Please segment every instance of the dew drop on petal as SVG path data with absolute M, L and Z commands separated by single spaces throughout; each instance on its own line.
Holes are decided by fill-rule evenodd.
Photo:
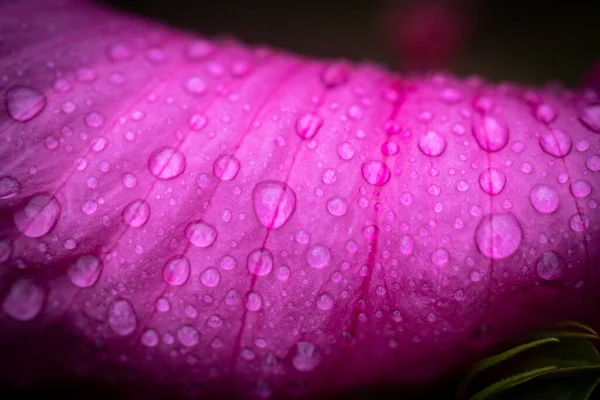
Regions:
M 113 302 L 110 306 L 108 312 L 108 324 L 113 331 L 119 335 L 124 336 L 131 334 L 137 328 L 137 316 L 131 304 L 126 300 L 121 299 Z
M 402 235 L 399 242 L 399 246 L 401 254 L 405 255 L 409 255 L 412 254 L 414 246 L 414 239 L 412 235 L 410 235 L 412 234 Z
M 262 306 L 262 296 L 257 292 L 251 291 L 253 292 L 248 293 L 245 300 L 245 306 L 247 310 L 252 311 L 259 311 Z
M 215 161 L 213 165 L 213 171 L 216 177 L 223 181 L 230 181 L 236 177 L 239 171 L 240 167 L 240 162 L 234 155 L 225 154 L 218 157 Z
M 200 280 L 203 285 L 210 288 L 216 287 L 220 282 L 221 276 L 219 272 L 216 268 L 209 267 L 202 272 L 200 276 Z
M 564 157 L 569 154 L 572 148 L 572 140 L 569 134 L 564 131 L 560 129 L 552 129 L 545 132 L 540 136 L 539 143 L 541 148 L 547 153 L 553 156 L 560 158 Z
M 40 113 L 46 107 L 46 99 L 44 95 L 34 88 L 23 86 L 18 86 L 7 91 L 6 96 L 6 105 L 9 116 L 13 119 L 20 122 L 25 122 L 32 119 Z
M 278 229 L 286 223 L 295 211 L 296 205 L 296 194 L 285 182 L 270 180 L 258 183 L 253 190 L 253 201 L 255 214 L 260 223 L 268 229 Z
M 421 152 L 426 155 L 432 157 L 437 157 L 441 155 L 445 150 L 447 145 L 446 141 L 442 135 L 435 131 L 428 131 L 419 137 L 418 143 L 418 147 Z
M 587 197 L 592 191 L 592 187 L 590 183 L 586 180 L 577 180 L 571 184 L 570 190 L 572 195 L 577 198 Z
M 268 249 L 264 248 L 257 248 L 250 252 L 248 256 L 247 265 L 249 271 L 253 274 L 259 276 L 264 276 L 270 273 L 273 268 L 274 262 L 273 255 Z
M 554 252 L 550 251 L 542 253 L 538 259 L 536 265 L 536 270 L 539 277 L 545 280 L 552 281 L 560 279 L 563 275 L 566 267 L 566 262 L 562 256 Z
M 585 126 L 594 132 L 600 133 L 600 103 L 598 104 L 590 104 L 584 107 L 581 111 L 580 116 L 580 120 L 583 124 Z
M 333 306 L 334 301 L 333 300 L 332 296 L 327 293 L 323 293 L 318 297 L 316 302 L 317 306 L 320 310 L 326 311 L 331 309 Z
M 0 177 L 0 200 L 6 200 L 12 198 L 17 194 L 20 189 L 20 184 L 18 180 L 13 177 L 9 176 Z
M 331 257 L 331 253 L 330 248 L 323 244 L 317 244 L 310 247 L 307 252 L 306 257 L 308 264 L 312 267 L 316 269 L 320 269 L 325 267 L 329 264 Z
M 315 345 L 309 342 L 297 342 L 295 353 L 292 359 L 292 363 L 296 370 L 303 372 L 313 371 L 320 363 L 320 352 Z
M 183 153 L 171 147 L 162 147 L 155 150 L 150 156 L 148 162 L 148 166 L 151 173 L 157 178 L 163 180 L 167 180 L 175 178 L 183 173 L 186 168 L 186 159 Z
M 191 265 L 187 257 L 183 256 L 175 256 L 168 260 L 165 264 L 163 270 L 163 278 L 166 283 L 172 286 L 180 286 L 186 283 L 190 275 Z
M 589 170 L 593 172 L 596 172 L 600 171 L 600 155 L 596 154 L 589 156 L 586 161 L 586 165 Z
M 102 270 L 102 261 L 93 255 L 86 255 L 77 259 L 75 263 L 71 264 L 67 272 L 67 274 L 72 284 L 81 288 L 88 288 L 93 286 L 98 280 Z
M 199 343 L 200 337 L 198 330 L 194 327 L 190 325 L 185 325 L 177 330 L 177 339 L 183 346 L 190 347 L 197 345 Z
M 496 152 L 502 150 L 507 145 L 509 138 L 509 130 L 507 126 L 503 125 L 500 121 L 493 117 L 489 116 L 484 116 L 474 121 L 472 129 L 472 133 L 481 149 L 487 152 Z
M 329 213 L 334 216 L 342 216 L 346 214 L 348 207 L 347 201 L 343 198 L 339 197 L 333 197 L 327 201 L 326 207 Z
M 123 212 L 123 218 L 126 223 L 130 226 L 135 228 L 140 227 L 146 224 L 150 216 L 150 205 L 144 200 L 138 199 L 129 203 L 125 208 Z
M 323 70 L 321 76 L 321 80 L 324 85 L 328 88 L 333 88 L 343 84 L 347 82 L 349 78 L 351 70 L 350 66 L 347 62 L 341 61 L 329 63 Z
M 376 186 L 383 186 L 389 181 L 391 177 L 391 173 L 388 167 L 384 162 L 376 160 L 371 160 L 363 163 L 361 170 L 363 178 L 370 184 Z
M 589 226 L 590 222 L 589 218 L 585 215 L 580 213 L 576 213 L 570 217 L 569 224 L 571 229 L 575 232 L 582 232 L 586 230 Z
M 487 257 L 494 259 L 500 259 L 505 258 L 513 254 L 521 244 L 523 236 L 521 225 L 515 216 L 511 213 L 497 213 L 483 216 L 475 231 L 475 242 L 480 252 Z
M 11 285 L 2 303 L 2 311 L 15 320 L 20 321 L 29 321 L 35 318 L 41 311 L 44 305 L 46 298 L 46 293 L 42 287 L 30 279 L 24 278 L 16 281 Z
M 533 187 L 530 192 L 530 201 L 534 209 L 541 213 L 546 214 L 550 214 L 554 212 L 558 208 L 559 204 L 559 195 L 557 191 L 549 186 L 540 184 Z
M 36 238 L 42 237 L 52 230 L 61 215 L 62 207 L 56 199 L 46 194 L 38 194 L 29 200 L 25 206 L 17 210 L 13 215 L 13 220 L 17 229 L 27 237 Z
M 303 139 L 310 139 L 314 137 L 317 133 L 321 127 L 323 123 L 323 118 L 313 113 L 309 112 L 302 115 L 296 120 L 296 133 Z
M 215 241 L 217 237 L 217 232 L 215 227 L 201 220 L 197 220 L 189 223 L 185 230 L 186 235 L 188 239 L 193 245 L 197 247 L 204 248 L 211 246 Z
M 500 169 L 493 167 L 486 169 L 480 173 L 479 178 L 479 183 L 482 190 L 486 193 L 490 195 L 498 195 L 504 188 L 506 184 L 506 177 L 504 173 Z

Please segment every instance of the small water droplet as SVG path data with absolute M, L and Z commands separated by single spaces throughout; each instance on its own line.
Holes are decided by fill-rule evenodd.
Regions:
M 546 104 L 542 103 L 535 106 L 534 114 L 537 120 L 541 123 L 545 124 L 549 124 L 555 121 L 557 117 L 557 113 L 553 106 Z
M 535 186 L 531 189 L 530 196 L 530 200 L 533 207 L 539 212 L 545 214 L 550 214 L 554 212 L 558 208 L 560 199 L 557 191 L 549 186 L 540 184 Z
M 164 146 L 154 151 L 149 157 L 148 166 L 151 173 L 157 178 L 163 180 L 167 180 L 175 178 L 183 173 L 186 167 L 186 159 L 183 153 L 171 147 Z
M 6 105 L 9 116 L 16 121 L 21 122 L 25 122 L 30 120 L 37 116 L 46 106 L 46 98 L 41 92 L 33 88 L 24 86 L 18 86 L 8 90 L 6 93 Z
M 235 268 L 237 264 L 237 260 L 232 256 L 228 255 L 224 255 L 220 260 L 219 265 L 222 269 L 227 270 L 231 270 Z
M 442 248 L 437 248 L 431 255 L 431 259 L 434 264 L 441 267 L 446 266 L 449 261 L 449 253 L 446 249 Z
M 316 135 L 318 131 L 321 127 L 323 123 L 323 118 L 313 113 L 309 112 L 302 115 L 296 120 L 296 126 L 295 124 L 297 134 L 303 139 L 310 139 Z
M 387 156 L 392 156 L 398 154 L 399 150 L 399 147 L 397 143 L 391 141 L 387 141 L 382 145 L 381 149 L 382 153 Z
M 388 182 L 391 177 L 391 173 L 388 167 L 384 162 L 376 160 L 371 160 L 363 163 L 361 170 L 364 179 L 370 184 L 376 186 L 382 186 Z
M 327 293 L 323 293 L 318 297 L 316 302 L 317 306 L 320 310 L 326 311 L 331 309 L 333 307 L 334 303 L 332 296 Z
M 62 207 L 56 199 L 46 194 L 38 194 L 29 200 L 23 208 L 17 210 L 13 215 L 13 220 L 18 230 L 26 236 L 33 238 L 38 238 L 43 236 L 50 232 L 56 224 L 61 214 Z
M 103 125 L 104 121 L 104 116 L 98 112 L 91 112 L 86 115 L 85 120 L 86 125 L 90 127 L 99 127 Z
M 163 278 L 166 283 L 172 286 L 180 286 L 186 283 L 190 275 L 191 265 L 187 257 L 183 256 L 175 256 L 168 260 L 165 264 L 163 270 Z
M 200 337 L 199 333 L 197 329 L 190 325 L 185 325 L 178 329 L 177 334 L 177 339 L 183 346 L 190 347 L 197 345 L 199 341 Z
M 245 306 L 247 310 L 252 311 L 259 311 L 262 306 L 262 296 L 257 292 L 251 292 L 246 296 Z
M 590 222 L 589 218 L 585 215 L 580 213 L 576 213 L 570 217 L 570 221 L 569 222 L 571 229 L 575 232 L 582 232 L 586 230 L 589 226 Z
M 114 61 L 125 61 L 133 58 L 133 52 L 128 45 L 121 43 L 111 45 L 108 51 L 110 59 Z
M 296 194 L 286 183 L 279 181 L 269 180 L 258 183 L 254 188 L 253 193 L 253 201 L 255 213 L 257 218 L 262 225 L 268 229 L 278 229 L 286 223 L 295 211 L 296 205 Z
M 159 336 L 157 331 L 153 329 L 148 329 L 142 334 L 141 339 L 140 338 L 142 344 L 148 347 L 154 347 L 158 345 L 159 341 Z
M 328 88 L 333 88 L 343 84 L 347 82 L 349 78 L 351 70 L 350 66 L 347 62 L 343 61 L 337 61 L 329 64 L 322 70 L 321 79 L 324 85 Z
M 46 299 L 46 295 L 44 289 L 32 280 L 24 278 L 16 281 L 12 284 L 2 304 L 2 309 L 7 315 L 16 320 L 24 322 L 29 321 L 38 316 L 42 309 Z
M 188 93 L 192 94 L 193 95 L 200 95 L 204 94 L 207 90 L 207 88 L 206 84 L 203 79 L 202 79 L 198 77 L 192 77 L 185 81 L 184 86 Z
M 342 142 L 338 145 L 337 150 L 337 152 L 340 158 L 347 161 L 352 159 L 355 155 L 355 151 L 353 147 L 347 142 Z
M 211 246 L 215 241 L 218 235 L 215 227 L 201 220 L 197 220 L 189 223 L 185 230 L 186 235 L 191 244 L 197 247 L 204 248 Z
M 577 198 L 587 197 L 592 191 L 592 187 L 590 183 L 588 181 L 584 180 L 577 180 L 571 184 L 570 190 L 572 195 Z
M 88 288 L 93 286 L 97 282 L 102 271 L 102 261 L 93 255 L 86 255 L 79 258 L 75 263 L 71 264 L 67 272 L 69 278 L 73 285 L 82 288 Z
M 319 269 L 323 268 L 329 264 L 331 257 L 331 253 L 329 247 L 323 244 L 317 244 L 310 247 L 307 252 L 306 257 L 308 264 L 315 269 Z
M 122 182 L 125 187 L 128 188 L 134 188 L 137 184 L 137 178 L 134 174 L 130 173 L 125 173 L 122 178 Z
M 239 172 L 240 166 L 240 162 L 234 155 L 225 154 L 218 157 L 215 161 L 213 165 L 213 171 L 216 177 L 224 181 L 229 181 L 235 178 Z
M 542 279 L 550 281 L 558 280 L 563 276 L 565 268 L 566 262 L 562 256 L 552 251 L 544 252 L 538 259 L 536 265 L 536 269 L 537 273 Z
M 419 150 L 424 154 L 431 157 L 437 157 L 441 155 L 445 150 L 447 145 L 446 141 L 442 135 L 435 131 L 428 131 L 419 137 L 418 146 Z
M 523 236 L 521 225 L 515 216 L 511 213 L 496 213 L 483 216 L 475 231 L 475 242 L 480 252 L 487 257 L 493 259 L 500 259 L 505 258 L 513 254 L 521 244 Z
M 399 247 L 401 254 L 405 255 L 409 255 L 412 254 L 414 246 L 414 239 L 412 235 L 408 234 L 407 235 L 403 235 L 400 239 L 399 243 Z
M 144 200 L 138 199 L 129 203 L 125 208 L 123 212 L 123 219 L 129 226 L 137 228 L 142 226 L 146 224 L 150 216 L 150 205 Z
M 593 172 L 597 172 L 600 171 L 600 155 L 596 154 L 595 154 L 591 156 L 586 160 L 586 165 L 589 170 Z
M 304 372 L 312 371 L 319 365 L 320 361 L 320 352 L 315 345 L 309 342 L 299 342 L 296 346 L 295 356 L 294 354 L 292 361 L 293 366 L 299 371 Z
M 490 116 L 484 116 L 475 120 L 472 129 L 473 136 L 474 136 L 481 149 L 487 152 L 496 152 L 502 150 L 507 145 L 509 138 L 509 131 L 508 127 L 495 118 Z
M 264 276 L 270 273 L 273 267 L 274 263 L 273 255 L 268 249 L 264 248 L 257 248 L 250 252 L 248 256 L 247 265 L 249 271 L 253 274 L 259 276 Z
M 584 107 L 581 111 L 580 116 L 580 120 L 583 124 L 585 126 L 594 132 L 600 133 L 600 103 L 598 104 L 591 104 Z
M 210 288 L 216 287 L 219 283 L 221 278 L 219 271 L 215 268 L 209 267 L 202 272 L 200 276 L 200 280 L 203 285 Z
M 569 154 L 572 148 L 572 140 L 570 136 L 564 131 L 560 129 L 551 129 L 551 130 L 544 132 L 540 137 L 539 143 L 541 148 L 547 153 L 553 156 L 560 158 L 564 157 Z
M 119 335 L 124 336 L 131 334 L 137 328 L 137 316 L 131 304 L 126 300 L 116 300 L 110 306 L 108 312 L 108 324 L 113 331 Z
M 481 172 L 479 179 L 479 183 L 482 190 L 486 193 L 490 195 L 498 195 L 504 188 L 506 184 L 506 177 L 502 170 L 492 167 Z
M 20 184 L 18 180 L 11 176 L 0 177 L 0 200 L 6 200 L 12 198 L 17 195 L 17 194 L 20 189 Z
M 340 197 L 333 197 L 327 201 L 327 209 L 330 214 L 334 216 L 342 216 L 346 214 L 348 208 L 348 204 L 346 200 Z

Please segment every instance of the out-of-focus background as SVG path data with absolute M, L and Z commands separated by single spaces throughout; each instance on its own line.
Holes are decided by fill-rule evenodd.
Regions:
M 320 57 L 343 57 L 355 60 L 370 59 L 383 63 L 403 72 L 444 69 L 464 76 L 477 73 L 493 81 L 511 80 L 527 84 L 540 84 L 557 79 L 571 86 L 576 86 L 600 58 L 600 1 L 516 0 L 331 0 L 314 1 L 174 0 L 100 0 L 122 9 L 162 20 L 170 24 L 208 34 L 230 35 L 254 44 L 266 44 Z

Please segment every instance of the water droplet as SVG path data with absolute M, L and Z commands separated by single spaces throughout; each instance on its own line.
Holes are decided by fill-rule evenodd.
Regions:
M 187 57 L 191 60 L 196 61 L 204 59 L 212 54 L 215 50 L 215 45 L 207 40 L 199 39 L 190 44 L 188 48 L 186 53 Z
M 247 295 L 246 299 L 245 304 L 246 309 L 250 311 L 259 311 L 262 306 L 262 296 L 257 292 L 251 292 Z
M 408 234 L 409 235 L 403 235 L 400 239 L 399 243 L 399 247 L 401 254 L 405 255 L 409 255 L 412 254 L 414 246 L 414 239 L 412 235 Z
M 192 114 L 188 120 L 188 124 L 190 128 L 191 129 L 195 131 L 201 131 L 208 123 L 208 119 L 206 116 L 199 114 Z
M 157 331 L 153 329 L 148 329 L 142 334 L 141 339 L 141 343 L 146 346 L 149 347 L 155 347 L 159 342 L 159 336 Z
M 92 200 L 88 200 L 82 204 L 81 209 L 86 215 L 90 215 L 94 214 L 97 210 L 98 208 L 98 204 L 96 201 Z
M 248 256 L 247 265 L 249 271 L 253 274 L 259 276 L 264 276 L 270 273 L 273 267 L 274 261 L 272 253 L 268 249 L 264 248 L 257 248 L 250 252 Z
M 327 209 L 330 214 L 334 216 L 342 216 L 346 214 L 348 207 L 348 203 L 344 198 L 338 197 L 333 197 L 327 201 Z
M 219 284 L 220 280 L 221 277 L 219 272 L 216 268 L 210 267 L 206 269 L 205 269 L 200 276 L 200 280 L 204 286 L 211 288 L 215 287 Z
M 397 143 L 391 141 L 387 141 L 382 145 L 381 149 L 382 153 L 387 156 L 392 156 L 398 154 L 399 150 L 399 147 Z
M 104 137 L 100 136 L 102 137 L 93 138 L 90 144 L 90 149 L 95 152 L 101 152 L 106 149 L 106 148 L 108 144 L 108 139 Z
M 548 214 L 553 213 L 558 208 L 559 204 L 559 196 L 558 192 L 554 189 L 548 186 L 539 184 L 535 186 L 531 189 L 530 196 L 530 200 L 532 205 L 537 211 L 541 213 Z
M 108 51 L 110 59 L 114 61 L 123 61 L 131 59 L 133 56 L 133 51 L 126 45 L 122 43 L 111 45 Z
M 3 263 L 9 260 L 12 254 L 12 244 L 10 240 L 6 239 L 0 239 L 0 263 Z
M 149 157 L 148 166 L 152 174 L 158 179 L 167 180 L 175 178 L 183 173 L 186 168 L 186 159 L 183 153 L 171 147 L 164 146 L 154 151 Z
M 296 126 L 295 124 L 297 134 L 303 139 L 310 139 L 315 136 L 318 131 L 321 127 L 323 123 L 323 118 L 313 113 L 309 113 L 302 114 L 296 121 Z
M 178 329 L 177 334 L 177 339 L 183 346 L 190 347 L 194 346 L 198 344 L 200 335 L 197 329 L 190 325 L 185 325 Z
M 99 127 L 103 125 L 104 121 L 104 116 L 101 114 L 97 112 L 91 112 L 86 115 L 85 120 L 86 125 L 90 127 Z
M 170 259 L 165 263 L 163 271 L 163 278 L 166 283 L 172 286 L 180 286 L 186 283 L 188 279 L 190 274 L 191 266 L 190 261 L 184 256 L 175 256 Z
M 586 160 L 586 165 L 589 170 L 595 172 L 600 171 L 600 155 L 596 154 L 595 154 L 591 156 Z
M 447 145 L 446 141 L 442 135 L 435 131 L 428 131 L 419 137 L 418 146 L 419 150 L 424 154 L 431 157 L 437 157 L 441 155 L 445 150 Z
M 20 189 L 20 184 L 18 180 L 13 177 L 9 176 L 0 177 L 0 200 L 6 200 L 12 198 L 17 194 Z
M 129 203 L 125 208 L 123 212 L 123 218 L 126 223 L 130 226 L 135 228 L 140 227 L 147 223 L 150 216 L 150 205 L 144 200 L 138 199 Z
M 317 244 L 310 247 L 307 252 L 306 257 L 308 264 L 315 269 L 319 269 L 323 268 L 329 264 L 331 257 L 331 253 L 329 247 L 323 244 Z
M 355 151 L 353 147 L 347 142 L 341 142 L 337 147 L 337 152 L 340 158 L 347 161 L 352 159 L 355 155 Z
M 315 345 L 309 342 L 299 342 L 296 346 L 296 351 L 292 361 L 293 366 L 299 371 L 303 372 L 307 372 L 313 370 L 319 365 L 320 361 L 320 352 L 315 346 Z
M 137 316 L 131 304 L 126 300 L 117 300 L 110 305 L 108 312 L 108 324 L 113 331 L 119 335 L 124 336 L 131 334 L 137 328 Z
M 502 150 L 507 145 L 509 138 L 509 129 L 494 117 L 488 116 L 484 116 L 479 118 L 473 123 L 472 132 L 481 149 L 487 152 L 496 152 Z
M 580 120 L 583 124 L 585 126 L 594 132 L 600 133 L 600 104 L 591 104 L 584 107 L 581 112 L 580 116 Z
M 577 180 L 571 184 L 570 190 L 573 196 L 577 198 L 580 198 L 588 196 L 592 191 L 592 187 L 590 183 L 588 181 L 584 180 Z
M 227 270 L 231 270 L 235 268 L 237 264 L 237 260 L 232 256 L 228 255 L 224 255 L 220 260 L 219 265 L 222 269 Z
M 504 188 L 506 184 L 506 177 L 502 170 L 492 167 L 481 172 L 479 179 L 479 183 L 482 190 L 486 193 L 490 195 L 498 195 Z
M 553 156 L 560 158 L 564 157 L 569 154 L 572 148 L 572 140 L 570 136 L 564 131 L 559 129 L 552 129 L 549 131 L 547 131 L 542 134 L 539 141 L 540 147 L 547 153 Z
M 326 311 L 331 309 L 333 306 L 334 302 L 332 296 L 326 293 L 323 293 L 318 297 L 316 302 L 317 306 L 320 310 Z
M 577 214 L 572 215 L 569 222 L 571 229 L 575 232 L 582 232 L 586 230 L 589 226 L 590 222 L 589 218 L 587 216 L 580 213 L 575 213 Z
M 521 243 L 523 235 L 521 225 L 515 216 L 511 213 L 486 214 L 481 220 L 476 229 L 475 234 L 475 241 L 478 248 L 481 253 L 486 256 L 493 259 L 500 259 L 505 258 L 511 255 L 517 250 Z
M 184 86 L 185 88 L 188 92 L 189 93 L 193 95 L 200 95 L 204 94 L 207 90 L 207 88 L 206 84 L 203 79 L 202 79 L 198 77 L 191 77 L 186 81 Z
M 536 265 L 536 269 L 537 273 L 542 279 L 550 281 L 558 280 L 563 276 L 565 268 L 566 263 L 563 257 L 555 252 L 550 251 L 548 252 L 544 252 L 538 259 Z
M 51 136 L 47 136 L 44 141 L 46 148 L 50 150 L 53 150 L 57 148 L 59 144 L 59 140 L 55 137 L 50 135 Z
M 193 245 L 197 247 L 204 248 L 211 246 L 215 241 L 217 237 L 217 232 L 215 227 L 201 220 L 197 220 L 189 223 L 185 230 L 186 235 L 188 239 Z
M 295 211 L 296 205 L 296 194 L 285 182 L 270 180 L 258 183 L 254 188 L 253 193 L 253 199 L 255 214 L 260 223 L 268 229 L 278 229 L 286 223 Z
M 7 91 L 6 96 L 6 105 L 9 116 L 13 119 L 20 122 L 25 122 L 32 119 L 40 113 L 46 107 L 46 99 L 44 95 L 34 88 L 23 86 L 18 86 Z
M 215 161 L 213 165 L 213 171 L 216 177 L 224 181 L 229 181 L 235 178 L 239 172 L 240 166 L 240 161 L 236 157 L 232 155 L 225 154 L 218 157 Z
M 376 160 L 371 160 L 363 163 L 361 170 L 364 179 L 370 184 L 376 186 L 382 186 L 389 181 L 391 177 L 391 173 L 388 167 L 384 162 Z
M 134 188 L 137 184 L 137 178 L 134 174 L 130 173 L 125 173 L 122 178 L 122 182 L 125 187 L 128 188 Z
M 441 267 L 446 266 L 449 260 L 449 253 L 446 249 L 442 248 L 437 248 L 431 255 L 431 259 L 434 264 Z
M 38 238 L 43 236 L 50 232 L 56 224 L 61 214 L 62 207 L 56 199 L 46 194 L 38 194 L 29 200 L 25 206 L 14 213 L 13 220 L 18 230 L 26 236 L 33 238 Z
M 453 87 L 446 87 L 439 92 L 439 97 L 441 101 L 447 104 L 454 104 L 458 103 L 463 100 L 463 96 L 462 92 L 458 89 Z
M 542 103 L 543 104 L 539 104 L 535 107 L 534 114 L 537 120 L 541 123 L 545 124 L 549 124 L 555 121 L 557 117 L 557 113 L 555 109 L 550 105 Z
M 343 61 L 338 61 L 328 64 L 323 70 L 321 76 L 321 80 L 327 88 L 333 88 L 343 84 L 347 82 L 349 78 L 351 70 L 350 66 L 347 62 Z
M 19 279 L 12 284 L 2 304 L 2 308 L 5 313 L 12 318 L 18 321 L 29 321 L 35 318 L 42 311 L 46 297 L 45 290 L 31 279 Z
M 81 257 L 73 264 L 71 264 L 67 272 L 69 278 L 73 285 L 82 288 L 88 288 L 93 286 L 98 280 L 102 270 L 102 261 L 93 255 L 86 255 Z

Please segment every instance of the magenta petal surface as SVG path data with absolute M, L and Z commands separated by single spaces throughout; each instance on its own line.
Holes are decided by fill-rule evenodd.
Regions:
M 263 47 L 251 47 L 229 40 L 211 40 L 82 2 L 66 0 L 2 1 L 0 21 L 0 335 L 2 382 L 24 385 L 76 377 L 109 382 L 159 383 L 171 388 L 174 396 L 218 393 L 229 398 L 308 398 L 374 383 L 431 381 L 481 355 L 494 345 L 539 323 L 575 318 L 599 328 L 600 286 L 600 97 L 591 89 L 581 92 L 489 83 L 477 76 L 461 79 L 440 73 L 406 79 L 376 65 L 311 59 Z

